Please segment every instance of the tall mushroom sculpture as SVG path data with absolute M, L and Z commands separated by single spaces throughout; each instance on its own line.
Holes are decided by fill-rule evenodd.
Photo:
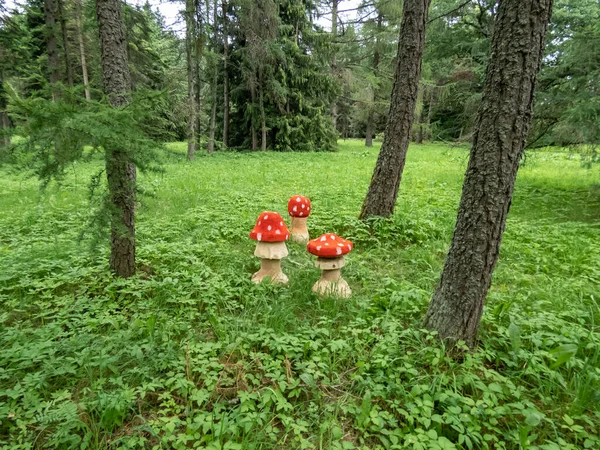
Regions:
M 308 242 L 307 247 L 308 252 L 318 257 L 315 263 L 315 267 L 319 268 L 323 271 L 321 277 L 315 284 L 311 290 L 321 295 L 328 295 L 343 298 L 348 298 L 351 294 L 351 290 L 348 284 L 341 276 L 341 269 L 345 264 L 344 255 L 350 252 L 353 248 L 353 243 L 332 233 L 328 233 Z
M 307 227 L 307 219 L 311 211 L 311 203 L 309 198 L 301 195 L 293 195 L 288 202 L 288 212 L 291 217 L 291 232 L 292 240 L 299 243 L 307 243 L 309 239 L 309 233 Z
M 288 255 L 288 251 L 285 242 L 290 235 L 281 215 L 275 212 L 265 211 L 260 214 L 254 227 L 250 233 L 250 238 L 257 241 L 254 255 L 261 259 L 261 267 L 259 271 L 253 274 L 252 281 L 258 283 L 269 277 L 272 283 L 280 283 L 287 284 L 288 278 L 281 270 L 280 260 Z

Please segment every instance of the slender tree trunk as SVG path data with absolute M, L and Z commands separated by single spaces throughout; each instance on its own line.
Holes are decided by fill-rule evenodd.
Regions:
M 229 109 L 230 105 L 229 94 L 229 84 L 228 61 L 229 57 L 228 30 L 227 7 L 227 1 L 222 1 L 223 19 L 223 40 L 224 44 L 223 49 L 223 85 L 224 93 L 223 116 L 223 144 L 226 149 L 229 144 Z
M 332 22 L 332 28 L 331 32 L 333 43 L 333 53 L 331 67 L 332 73 L 335 79 L 337 79 L 337 55 L 336 49 L 337 49 L 335 41 L 337 37 L 337 32 L 338 6 L 339 0 L 332 0 L 332 14 L 331 18 Z M 331 105 L 331 115 L 333 124 L 333 128 L 337 131 L 337 126 L 338 110 L 337 99 L 334 99 Z
M 66 16 L 63 3 L 63 0 L 56 0 L 57 4 L 57 10 L 59 17 L 62 37 L 63 45 L 63 51 L 68 85 L 73 88 L 73 73 L 69 49 L 68 40 L 68 32 L 67 25 Z
M 407 153 L 417 96 L 425 38 L 425 31 L 427 16 L 430 0 L 405 0 L 398 47 L 396 68 L 389 112 L 384 139 L 382 146 L 365 200 L 360 214 L 360 218 L 375 216 L 387 217 L 393 213 Z
M 365 136 L 366 134 L 365 141 L 365 146 L 368 147 L 372 147 L 372 142 L 373 128 L 372 130 L 373 122 L 373 112 L 369 111 L 367 122 Z
M 217 27 L 218 17 L 217 0 L 214 0 L 213 5 L 213 60 L 214 64 L 213 71 L 213 78 L 211 88 L 211 113 L 209 137 L 208 152 L 210 154 L 214 151 L 215 145 L 216 112 L 217 110 L 217 91 L 219 66 L 217 62 L 218 26 Z
M 4 74 L 0 69 L 0 147 L 8 147 L 10 144 L 10 123 L 7 111 L 6 112 L 7 105 L 7 101 L 5 95 L 4 78 Z M 0 47 L 0 58 L 4 58 L 4 51 L 2 47 Z
M 89 101 L 91 100 L 87 67 L 86 56 L 83 34 L 81 15 L 82 17 L 82 9 L 81 0 L 76 0 L 76 24 L 78 36 L 83 81 L 84 85 L 85 95 L 86 100 Z
M 52 86 L 52 94 L 53 100 L 59 96 L 56 85 L 60 80 L 59 66 L 58 49 L 56 34 L 56 6 L 54 0 L 44 0 L 44 8 L 46 31 L 46 40 L 48 59 L 49 80 Z
M 188 91 L 188 115 L 187 138 L 188 142 L 187 157 L 189 161 L 193 160 L 198 146 L 198 116 L 199 112 L 197 99 L 199 90 L 198 83 L 198 63 L 196 51 L 196 43 L 198 31 L 197 20 L 197 8 L 195 0 L 186 0 L 185 18 L 186 24 L 186 53 L 187 69 Z
M 259 68 L 259 107 L 261 118 L 261 150 L 266 152 L 267 144 L 267 137 L 266 118 L 264 104 L 263 82 L 263 78 L 262 65 Z
M 502 0 L 496 18 L 482 101 L 478 112 L 470 158 L 466 173 L 453 239 L 441 276 L 440 282 L 432 298 L 424 323 L 427 328 L 438 331 L 440 338 L 453 342 L 461 339 L 473 346 L 482 314 L 484 301 L 491 284 L 493 270 L 498 259 L 501 241 L 512 197 L 515 179 L 531 119 L 535 82 L 542 61 L 544 36 L 551 14 L 552 0 Z
M 367 147 L 372 147 L 372 137 L 374 130 L 374 115 L 375 103 L 377 100 L 377 93 L 375 88 L 373 88 L 371 98 L 372 102 L 367 118 L 365 145 Z M 377 18 L 377 30 L 373 60 L 373 72 L 375 77 L 377 77 L 379 63 L 380 59 L 379 38 L 379 34 L 381 31 L 382 20 L 383 18 L 380 11 Z
M 116 148 L 105 148 L 105 155 L 107 180 L 112 209 L 111 214 L 111 245 L 110 266 L 117 276 L 128 277 L 135 274 L 135 253 L 136 249 L 135 232 L 136 168 L 126 151 Z M 128 102 L 131 83 L 127 57 L 125 36 L 121 13 L 121 5 L 119 0 L 96 0 L 96 10 L 98 23 L 101 54 L 102 75 L 105 92 L 108 96 L 112 107 L 119 108 L 125 106 Z

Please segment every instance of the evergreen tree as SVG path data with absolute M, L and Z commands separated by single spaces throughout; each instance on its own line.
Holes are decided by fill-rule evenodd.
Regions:
M 425 327 L 438 331 L 440 338 L 454 342 L 461 340 L 473 345 L 482 314 L 484 301 L 491 283 L 493 270 L 498 259 L 501 241 L 512 197 L 517 171 L 531 120 L 534 87 L 544 53 L 543 41 L 552 10 L 552 0 L 507 0 L 501 3 L 495 22 L 491 56 L 487 71 L 483 97 L 478 114 L 474 137 L 451 247 L 446 260 L 439 284 L 432 298 L 425 320 Z

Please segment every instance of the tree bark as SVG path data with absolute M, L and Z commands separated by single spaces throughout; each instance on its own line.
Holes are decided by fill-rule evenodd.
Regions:
M 405 0 L 397 54 L 397 60 L 390 106 L 383 144 L 378 159 L 360 215 L 360 219 L 375 216 L 387 217 L 393 213 L 407 153 L 417 96 L 425 38 L 425 32 L 427 16 L 430 0 Z
M 7 104 L 7 100 L 5 95 L 4 78 L 4 73 L 0 68 L 0 147 L 8 147 L 10 144 L 10 123 L 7 111 L 6 112 Z M 0 45 L 0 58 L 4 57 L 4 50 Z
M 187 157 L 189 161 L 193 160 L 198 147 L 198 127 L 199 109 L 198 105 L 199 93 L 198 79 L 199 75 L 197 47 L 198 32 L 197 17 L 197 6 L 195 0 L 186 0 L 185 18 L 186 24 L 186 51 L 187 69 L 188 91 L 188 115 L 187 138 L 188 142 Z
M 332 27 L 331 32 L 333 44 L 333 53 L 332 58 L 331 69 L 334 79 L 337 79 L 337 58 L 336 45 L 335 41 L 337 37 L 337 32 L 338 6 L 339 0 L 332 0 L 332 17 L 331 15 Z M 333 124 L 333 128 L 337 131 L 337 126 L 338 110 L 337 99 L 334 99 L 331 105 L 331 115 Z
M 63 0 L 56 0 L 57 4 L 57 10 L 59 17 L 62 37 L 63 45 L 63 50 L 65 66 L 67 77 L 67 82 L 70 87 L 73 87 L 73 73 L 70 55 L 69 51 L 68 38 L 68 34 L 66 16 L 63 3 Z
M 262 65 L 259 68 L 259 107 L 261 118 L 261 150 L 266 152 L 267 144 L 267 138 L 266 117 L 264 105 L 263 80 L 263 76 Z
M 229 137 L 229 122 L 230 124 L 229 113 L 230 102 L 229 98 L 228 59 L 229 48 L 228 39 L 227 2 L 223 0 L 222 4 L 223 16 L 223 76 L 224 101 L 223 108 L 223 144 L 226 149 L 228 147 Z
M 128 277 L 135 274 L 135 254 L 136 250 L 134 209 L 136 198 L 136 167 L 125 150 L 117 148 L 105 148 L 105 159 L 109 193 L 111 202 L 111 243 L 110 266 L 117 276 Z M 111 105 L 116 108 L 124 107 L 128 103 L 131 83 L 127 57 L 126 44 L 119 0 L 96 0 L 96 9 L 101 50 L 101 60 L 104 91 L 108 95 Z
M 368 116 L 365 134 L 365 146 L 368 147 L 372 147 L 372 139 L 373 131 L 372 127 L 373 121 L 373 113 L 371 110 L 368 114 Z
M 215 138 L 216 118 L 217 104 L 218 70 L 217 55 L 218 33 L 218 29 L 217 25 L 218 17 L 217 0 L 214 0 L 213 7 L 213 58 L 214 56 L 213 78 L 211 88 L 211 113 L 209 137 L 208 152 L 210 154 L 214 151 L 215 145 Z
M 491 284 L 493 270 L 498 259 L 502 236 L 513 193 L 515 179 L 531 119 L 535 84 L 543 56 L 544 37 L 551 14 L 552 0 L 503 0 L 500 4 L 494 28 L 491 54 L 487 70 L 482 101 L 478 112 L 470 158 L 466 173 L 454 234 L 438 287 L 433 295 L 424 323 L 427 328 L 438 331 L 440 338 L 452 342 L 462 340 L 473 346 L 483 310 L 484 301 Z
M 377 99 L 376 90 L 374 87 L 372 90 L 372 96 L 371 98 L 372 102 L 367 118 L 365 145 L 367 147 L 372 147 L 372 137 L 374 130 L 373 131 L 374 115 L 375 103 Z M 380 58 L 379 42 L 379 33 L 381 30 L 382 21 L 383 17 L 380 11 L 377 18 L 377 30 L 373 60 L 373 73 L 376 78 L 377 75 Z
M 89 85 L 86 56 L 83 34 L 81 15 L 82 15 L 81 8 L 82 10 L 81 0 L 76 0 L 76 24 L 78 36 L 81 63 L 82 69 L 82 73 L 85 95 L 86 100 L 89 101 L 91 100 L 91 95 Z
M 44 10 L 46 30 L 45 29 L 48 60 L 49 81 L 50 81 L 52 92 L 52 98 L 55 99 L 59 96 L 56 85 L 60 81 L 58 49 L 56 34 L 56 6 L 53 0 L 44 0 Z

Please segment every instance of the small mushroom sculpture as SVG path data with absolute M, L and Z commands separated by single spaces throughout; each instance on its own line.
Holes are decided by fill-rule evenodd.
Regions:
M 253 274 L 252 281 L 258 283 L 269 277 L 272 283 L 280 283 L 285 284 L 288 282 L 288 278 L 281 270 L 280 260 L 288 255 L 288 251 L 285 242 L 290 235 L 281 215 L 275 212 L 265 211 L 260 214 L 254 227 L 250 233 L 250 238 L 257 241 L 254 255 L 261 259 L 261 267 L 259 271 Z
M 307 227 L 307 219 L 311 210 L 311 203 L 309 198 L 301 195 L 293 195 L 288 202 L 288 212 L 291 217 L 291 232 L 292 240 L 299 243 L 307 243 L 309 239 L 309 233 Z
M 308 242 L 307 247 L 308 252 L 318 257 L 314 266 L 322 270 L 321 278 L 316 282 L 312 289 L 316 293 L 320 295 L 328 295 L 343 298 L 348 298 L 351 294 L 351 290 L 347 283 L 341 276 L 341 269 L 345 264 L 344 255 L 350 252 L 353 248 L 353 243 L 332 233 L 328 233 Z

